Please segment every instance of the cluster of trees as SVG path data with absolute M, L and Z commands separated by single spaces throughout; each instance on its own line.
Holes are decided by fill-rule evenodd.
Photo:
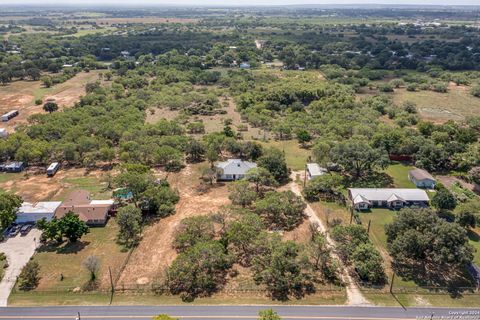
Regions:
M 336 265 L 330 258 L 330 250 L 323 235 L 319 233 L 314 233 L 311 242 L 305 245 L 301 245 L 291 241 L 282 241 L 279 235 L 266 232 L 266 226 L 260 217 L 255 213 L 231 208 L 228 212 L 207 216 L 202 216 L 187 218 L 183 220 L 176 233 L 174 245 L 179 254 L 168 270 L 168 277 L 167 284 L 171 292 L 175 294 L 181 294 L 183 298 L 188 300 L 200 296 L 209 295 L 221 288 L 227 280 L 228 276 L 235 273 L 232 267 L 235 263 L 252 269 L 255 282 L 264 287 L 272 298 L 284 300 L 291 296 L 301 297 L 305 294 L 314 292 L 316 283 L 338 281 Z
M 44 219 L 38 221 L 37 224 L 38 229 L 42 231 L 41 241 L 44 242 L 50 241 L 54 241 L 57 243 L 62 243 L 66 237 L 69 241 L 69 242 L 73 243 L 80 239 L 84 235 L 89 234 L 89 229 L 87 225 L 81 220 L 80 220 L 79 216 L 72 212 L 69 212 L 59 219 L 53 216 L 52 220 L 48 221 Z
M 18 196 L 14 194 L 2 191 L 0 193 L 0 230 L 4 230 L 12 224 L 16 220 L 18 208 L 22 205 L 22 199 Z
M 366 230 L 360 225 L 352 224 L 350 225 L 338 225 L 334 227 L 331 232 L 332 237 L 336 242 L 336 247 L 340 257 L 346 265 L 353 265 L 354 269 L 360 280 L 366 283 L 376 285 L 383 285 L 386 281 L 385 271 L 383 265 L 383 260 L 379 252 L 370 241 Z
M 391 224 L 386 225 L 385 230 L 387 237 L 388 250 L 393 259 L 393 265 L 397 273 L 406 279 L 410 279 L 420 284 L 433 285 L 450 285 L 460 278 L 464 267 L 472 261 L 474 249 L 469 243 L 466 231 L 458 223 L 450 222 L 438 217 L 436 213 L 429 209 L 403 209 L 398 212 Z

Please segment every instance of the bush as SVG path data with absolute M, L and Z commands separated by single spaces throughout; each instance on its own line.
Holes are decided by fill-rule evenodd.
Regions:
M 22 271 L 19 277 L 19 289 L 23 291 L 29 291 L 34 289 L 37 287 L 40 280 L 39 274 L 40 270 L 40 267 L 37 261 L 30 260 L 25 266 Z
M 35 101 L 35 105 L 42 105 L 43 101 L 42 99 L 36 99 Z

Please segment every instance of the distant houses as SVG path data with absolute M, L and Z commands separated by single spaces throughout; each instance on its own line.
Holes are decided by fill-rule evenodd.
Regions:
M 348 194 L 354 208 L 358 210 L 367 210 L 374 207 L 379 207 L 395 209 L 399 209 L 408 206 L 422 206 L 420 207 L 428 206 L 429 202 L 429 198 L 426 192 L 422 189 L 410 188 L 348 188 Z
M 328 172 L 329 171 L 325 168 L 316 163 L 307 163 L 306 167 L 307 175 L 308 179 L 313 179 L 313 178 L 321 176 Z
M 436 184 L 436 179 L 428 172 L 422 169 L 417 168 L 410 171 L 409 170 L 408 176 L 409 180 L 413 183 L 418 187 L 421 188 L 434 189 Z
M 220 162 L 216 164 L 217 172 L 218 170 L 217 180 L 228 181 L 233 181 L 243 179 L 248 171 L 253 168 L 257 167 L 256 163 L 240 160 L 242 159 L 229 159 L 224 162 Z

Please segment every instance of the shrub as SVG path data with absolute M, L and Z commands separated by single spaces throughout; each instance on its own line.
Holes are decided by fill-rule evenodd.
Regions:
M 19 286 L 20 290 L 25 291 L 33 290 L 37 287 L 40 280 L 39 274 L 40 270 L 40 267 L 37 261 L 30 260 L 25 266 L 22 270 L 20 275 L 19 278 Z

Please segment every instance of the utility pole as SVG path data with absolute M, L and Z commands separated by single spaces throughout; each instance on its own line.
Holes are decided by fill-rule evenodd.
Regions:
M 371 220 L 369 220 L 367 229 L 367 233 L 368 235 L 370 230 L 371 224 Z
M 353 209 L 354 208 L 350 207 L 351 214 L 350 219 L 350 224 L 352 224 L 353 220 Z
M 307 173 L 307 165 L 305 165 L 304 176 L 304 180 L 303 185 L 304 189 L 306 185 Z
M 77 315 L 76 320 L 81 320 L 80 312 L 77 312 Z
M 393 293 L 393 286 L 395 277 L 395 273 L 393 271 L 392 273 L 392 277 L 390 285 L 390 289 L 389 290 L 392 295 Z
M 114 292 L 115 290 L 113 280 L 111 269 L 110 265 L 108 268 L 109 269 L 109 273 L 111 285 L 111 293 L 110 304 L 112 303 L 113 299 Z

